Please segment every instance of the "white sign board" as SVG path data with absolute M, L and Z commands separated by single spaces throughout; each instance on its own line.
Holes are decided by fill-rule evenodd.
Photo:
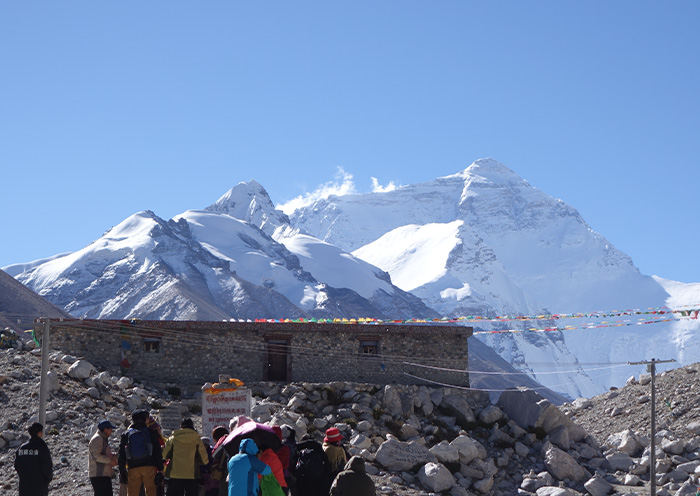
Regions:
M 229 422 L 232 418 L 244 415 L 249 417 L 251 412 L 252 394 L 250 389 L 239 388 L 235 389 L 220 388 L 208 388 L 202 390 L 202 435 L 210 437 L 214 427 L 222 425 L 228 429 Z

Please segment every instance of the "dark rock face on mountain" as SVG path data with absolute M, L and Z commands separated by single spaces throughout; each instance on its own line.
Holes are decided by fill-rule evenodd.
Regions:
M 49 302 L 4 272 L 0 270 L 0 328 L 8 327 L 16 331 L 21 331 L 33 327 L 33 320 L 40 317 L 59 318 L 72 318 L 70 314 Z

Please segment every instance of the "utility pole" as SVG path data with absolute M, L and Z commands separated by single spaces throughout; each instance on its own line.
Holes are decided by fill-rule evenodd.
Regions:
M 651 429 L 650 452 L 650 482 L 651 486 L 650 491 L 650 496 L 656 496 L 656 466 L 655 445 L 656 423 L 655 387 L 656 364 L 675 362 L 675 359 L 665 360 L 659 360 L 652 358 L 650 361 L 628 362 L 629 365 L 647 365 L 647 370 L 651 375 Z
M 41 377 L 40 384 L 39 407 L 39 421 L 46 429 L 46 408 L 48 393 L 48 378 L 49 356 L 49 336 L 50 318 L 43 318 L 43 328 L 41 346 Z

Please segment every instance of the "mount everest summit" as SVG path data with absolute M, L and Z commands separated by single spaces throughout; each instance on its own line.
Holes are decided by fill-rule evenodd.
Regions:
M 577 313 L 697 304 L 700 285 L 678 283 L 640 274 L 631 259 L 590 228 L 574 208 L 536 189 L 505 166 L 491 159 L 481 159 L 456 174 L 383 192 L 331 196 L 286 215 L 276 208 L 262 186 L 254 181 L 237 185 L 204 210 L 188 210 L 167 221 L 148 211 L 136 213 L 81 250 L 3 269 L 56 305 L 78 317 L 215 320 L 223 319 L 371 317 L 389 319 Z M 698 320 L 682 320 L 644 325 L 582 329 L 580 318 L 569 321 L 476 323 L 476 336 L 516 367 L 550 388 L 573 397 L 594 395 L 643 370 L 626 365 L 626 361 L 675 358 L 679 365 L 696 361 Z M 574 328 L 563 332 L 527 332 L 531 328 L 567 325 Z M 506 328 L 524 332 L 482 333 Z

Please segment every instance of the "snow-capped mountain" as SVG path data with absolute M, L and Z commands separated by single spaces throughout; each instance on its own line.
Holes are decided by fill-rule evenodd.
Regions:
M 631 259 L 590 228 L 574 208 L 542 192 L 495 160 L 482 158 L 461 172 L 425 183 L 403 186 L 392 191 L 329 197 L 294 212 L 289 219 L 295 227 L 342 248 L 387 271 L 396 285 L 421 297 L 431 307 L 446 315 L 523 315 L 584 312 L 659 307 L 670 304 L 678 288 L 639 273 Z M 623 363 L 653 358 L 675 358 L 686 364 L 689 348 L 697 352 L 697 324 L 685 322 L 659 324 L 547 333 L 482 334 L 478 336 L 510 362 L 533 375 L 544 384 L 575 397 L 594 395 L 640 371 Z M 512 323 L 497 326 L 521 329 L 583 324 L 580 319 L 571 321 Z M 543 371 L 541 363 L 561 365 Z M 617 365 L 608 367 L 587 365 L 612 362 Z
M 25 285 L 76 316 L 97 318 L 192 319 L 200 320 L 317 317 L 433 318 L 438 317 L 562 314 L 696 304 L 700 295 L 700 285 L 686 285 L 640 274 L 631 259 L 590 228 L 574 208 L 533 187 L 507 167 L 491 159 L 481 159 L 460 172 L 424 183 L 403 186 L 390 191 L 329 197 L 287 215 L 276 209 L 265 189 L 254 181 L 238 184 L 204 210 L 188 210 L 167 221 L 148 211 L 135 214 L 80 251 L 3 268 Z M 475 326 L 478 338 L 517 368 L 553 389 L 573 397 L 595 395 L 645 369 L 626 365 L 627 361 L 676 358 L 680 365 L 694 361 L 700 347 L 698 321 L 689 319 L 642 326 L 585 328 L 589 321 L 583 319 L 481 323 Z M 527 332 L 530 328 L 556 327 L 573 326 L 565 332 Z M 507 328 L 525 332 L 479 333 Z
M 233 188 L 207 210 L 189 210 L 166 222 L 151 212 L 136 213 L 110 230 L 101 238 L 79 251 L 25 264 L 7 267 L 6 271 L 30 288 L 75 316 L 90 318 L 125 318 L 195 320 L 275 318 L 333 318 L 340 317 L 411 318 L 425 313 L 436 316 L 419 298 L 392 285 L 387 274 L 338 248 L 305 235 L 290 237 L 299 256 L 249 222 L 232 217 L 229 212 L 265 226 L 267 220 L 286 221 L 286 216 L 276 211 L 267 194 L 258 183 L 250 182 Z

